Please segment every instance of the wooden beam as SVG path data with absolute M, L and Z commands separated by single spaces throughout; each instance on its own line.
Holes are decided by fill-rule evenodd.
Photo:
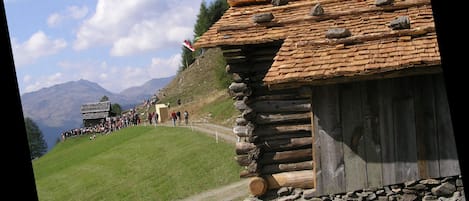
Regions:
M 310 111 L 311 105 L 309 101 L 310 100 L 273 100 L 271 101 L 257 101 L 251 104 L 250 103 L 250 107 L 254 109 L 257 112 L 270 112 L 274 113 L 281 112 L 306 112 Z
M 310 112 L 304 112 L 300 113 L 290 113 L 292 114 L 278 113 L 273 114 L 269 113 L 261 113 L 257 114 L 256 119 L 256 124 L 273 124 L 278 123 L 299 122 L 306 122 L 310 120 Z
M 260 159 L 258 161 L 259 164 L 263 165 L 280 163 L 297 162 L 305 161 L 313 159 L 312 158 L 312 151 L 311 147 L 306 149 L 294 150 L 289 151 L 275 152 L 268 152 L 264 153 Z
M 311 159 L 311 161 L 307 161 L 295 163 L 288 163 L 276 164 L 266 165 L 261 168 L 260 173 L 263 174 L 271 174 L 275 173 L 292 171 L 305 170 L 313 170 L 313 167 L 314 163 Z
M 262 141 L 279 140 L 284 139 L 298 138 L 307 137 L 311 137 L 311 132 L 309 131 L 297 131 L 299 132 L 281 134 L 271 135 L 261 136 L 260 135 L 259 140 Z
M 254 134 L 258 136 L 276 135 L 281 134 L 291 133 L 300 132 L 304 131 L 311 132 L 312 126 L 311 128 L 311 124 L 307 123 L 309 124 L 297 124 L 271 125 L 267 125 L 259 126 L 254 129 Z
M 273 151 L 284 151 L 288 150 L 304 148 L 308 148 L 312 146 L 312 137 L 304 137 L 302 138 L 297 138 L 285 139 L 269 141 L 265 141 L 260 144 L 256 145 L 259 147 L 264 151 L 270 152 Z
M 269 175 L 264 175 L 261 177 L 256 177 L 251 180 L 249 186 L 250 193 L 255 196 L 259 196 L 264 194 L 267 189 L 277 189 L 281 187 L 305 188 L 314 188 L 314 172 L 311 170 L 304 170 L 300 171 L 285 172 Z

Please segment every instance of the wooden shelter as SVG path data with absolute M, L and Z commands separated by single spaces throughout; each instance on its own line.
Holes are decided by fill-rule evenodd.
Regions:
M 87 103 L 82 105 L 80 110 L 82 115 L 84 128 L 85 127 L 92 127 L 106 120 L 107 117 L 110 117 L 111 111 L 111 102 L 109 101 L 105 101 L 103 102 L 99 102 Z
M 461 175 L 446 94 L 431 4 L 430 0 L 316 0 L 265 1 L 253 0 L 228 0 L 231 6 L 218 22 L 196 41 L 194 48 L 220 47 L 227 62 L 227 72 L 232 73 L 234 81 L 229 88 L 236 101 L 234 106 L 242 112 L 233 129 L 234 133 L 242 139 L 236 146 L 236 161 L 246 169 L 240 173 L 240 177 L 251 177 L 250 190 L 253 195 L 261 195 L 268 190 L 286 186 L 313 189 L 319 195 L 339 193 L 406 182 L 419 179 Z

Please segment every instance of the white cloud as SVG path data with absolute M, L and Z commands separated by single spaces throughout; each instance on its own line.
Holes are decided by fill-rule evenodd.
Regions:
M 49 27 L 55 27 L 60 24 L 63 19 L 63 15 L 62 17 L 59 13 L 54 13 L 50 15 L 47 20 L 47 23 Z
M 48 38 L 44 32 L 38 31 L 31 36 L 28 40 L 23 43 L 20 43 L 15 39 L 12 40 L 12 46 L 15 64 L 17 66 L 21 66 L 27 64 L 33 63 L 38 58 L 55 54 L 67 46 L 66 40 L 62 39 L 52 39 Z
M 125 1 L 118 3 L 114 3 L 110 0 L 99 0 L 96 8 L 96 12 L 88 19 L 83 24 L 79 29 L 74 44 L 74 49 L 79 50 L 83 50 L 98 45 L 108 45 L 112 47 L 110 54 L 114 56 L 124 56 L 131 55 L 142 52 L 155 51 L 170 46 L 174 47 L 179 46 L 184 39 L 192 36 L 193 25 L 195 21 L 199 6 L 201 1 L 187 0 L 176 1 L 166 0 L 155 1 L 153 0 L 141 0 Z
M 68 19 L 79 20 L 83 18 L 87 15 L 88 11 L 88 7 L 84 6 L 80 7 L 76 6 L 69 6 L 63 11 L 59 13 L 53 13 L 48 17 L 47 22 L 48 26 L 51 27 L 56 27 L 61 24 Z
M 77 20 L 84 18 L 88 13 L 88 7 L 85 6 L 81 7 L 75 6 L 71 6 L 67 8 L 67 12 L 68 11 L 70 17 Z

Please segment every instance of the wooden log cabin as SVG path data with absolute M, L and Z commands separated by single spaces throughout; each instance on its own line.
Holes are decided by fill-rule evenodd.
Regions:
M 86 103 L 81 106 L 80 111 L 82 115 L 83 123 L 84 127 L 92 127 L 101 123 L 105 121 L 107 117 L 111 117 L 111 102 L 109 101 L 102 101 L 104 102 L 100 102 Z
M 461 174 L 443 77 L 432 9 L 430 0 L 292 0 L 288 1 L 228 0 L 230 7 L 222 17 L 193 44 L 195 48 L 221 48 L 227 63 L 227 72 L 233 75 L 234 82 L 228 87 L 236 101 L 234 106 L 242 112 L 232 130 L 241 139 L 236 146 L 236 161 L 245 168 L 239 176 L 252 178 L 249 186 L 251 193 L 256 196 L 264 194 L 267 190 L 288 187 L 315 189 L 316 195 L 333 194 L 427 178 L 437 178 Z

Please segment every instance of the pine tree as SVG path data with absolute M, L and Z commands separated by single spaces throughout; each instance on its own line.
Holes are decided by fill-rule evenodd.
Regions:
M 27 117 L 24 120 L 27 134 L 29 147 L 30 149 L 30 153 L 31 159 L 33 159 L 37 157 L 40 157 L 46 153 L 47 149 L 47 145 L 44 139 L 43 135 L 41 131 L 37 125 L 31 118 Z
M 226 0 L 216 0 L 209 6 L 208 10 L 209 24 L 210 24 L 208 28 L 207 29 L 220 19 L 228 8 L 229 8 L 229 6 Z
M 194 26 L 194 38 L 196 38 L 200 36 L 207 31 L 211 24 L 210 25 L 210 20 L 209 11 L 204 0 L 201 4 L 200 6 L 199 13 L 198 13 L 196 22 Z

